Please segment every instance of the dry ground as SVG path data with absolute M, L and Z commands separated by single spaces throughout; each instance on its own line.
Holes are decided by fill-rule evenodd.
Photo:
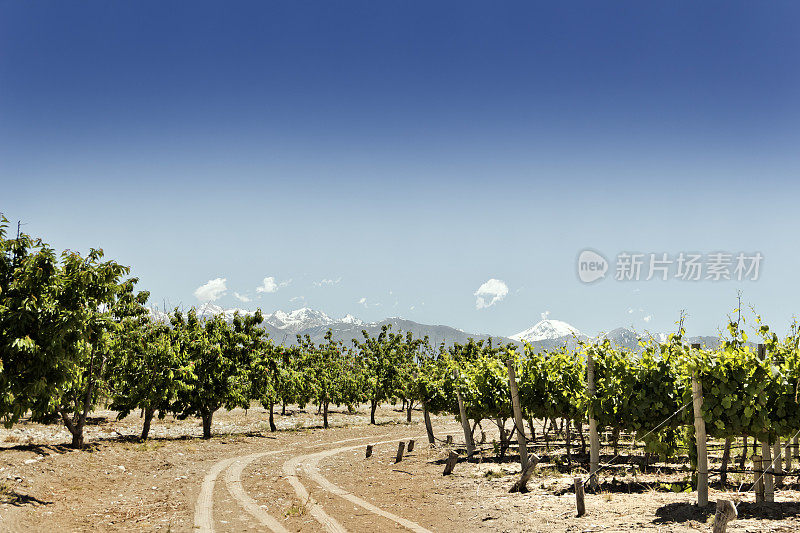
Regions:
M 202 441 L 199 421 L 155 420 L 150 442 L 136 442 L 141 420 L 136 415 L 117 422 L 111 412 L 97 412 L 87 433 L 88 449 L 77 451 L 65 447 L 70 435 L 59 427 L 24 423 L 0 434 L 0 531 L 271 531 L 484 531 L 711 531 L 712 506 L 702 511 L 693 505 L 695 493 L 672 491 L 684 488 L 690 473 L 674 464 L 644 473 L 632 463 L 605 470 L 600 494 L 586 494 L 587 516 L 576 518 L 572 478 L 584 472 L 578 467 L 569 472 L 563 464 L 563 449 L 554 443 L 552 455 L 536 445 L 543 460 L 525 495 L 507 493 L 520 469 L 513 456 L 498 462 L 490 442 L 497 434 L 485 423 L 488 442 L 475 462 L 459 462 L 452 476 L 441 476 L 448 447 L 429 448 L 417 411 L 411 424 L 405 424 L 403 415 L 388 407 L 379 410 L 379 426 L 369 426 L 367 413 L 332 412 L 330 430 L 322 430 L 314 412 L 296 412 L 287 417 L 276 416 L 280 431 L 269 433 L 264 410 L 220 412 L 215 418 L 213 439 Z M 734 493 L 745 477 L 731 474 L 727 494 L 739 502 L 740 519 L 730 524 L 728 531 L 800 531 L 800 486 L 795 484 L 778 492 L 775 505 L 755 506 L 750 493 Z M 460 426 L 449 417 L 433 418 L 438 437 L 453 434 L 458 444 Z M 398 464 L 394 463 L 398 440 L 416 439 L 416 448 Z M 364 458 L 367 443 L 376 444 L 373 458 Z M 712 486 L 711 501 L 719 496 Z

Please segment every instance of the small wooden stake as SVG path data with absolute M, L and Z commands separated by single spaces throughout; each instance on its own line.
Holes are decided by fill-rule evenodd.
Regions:
M 401 441 L 398 445 L 398 449 L 395 463 L 398 463 L 402 461 L 404 452 L 405 450 L 405 442 Z
M 735 520 L 738 514 L 735 506 L 732 501 L 728 500 L 718 499 L 716 503 L 716 511 L 713 528 L 713 533 L 726 533 L 727 523 L 731 520 Z
M 444 472 L 443 470 L 443 475 L 446 476 L 451 474 L 457 462 L 458 458 L 458 454 L 451 451 L 446 462 Z
M 761 503 L 765 501 L 765 492 L 763 472 L 762 459 L 760 455 L 755 455 L 752 457 L 753 463 L 753 467 L 754 483 L 753 488 L 755 495 L 755 499 L 756 503 Z
M 415 440 L 411 439 L 413 440 L 409 440 L 407 448 L 407 452 L 409 453 L 413 452 L 415 445 Z
M 519 480 L 513 484 L 509 491 L 510 493 L 521 492 L 523 493 L 528 491 L 527 487 L 527 483 L 533 474 L 534 470 L 540 459 L 536 454 L 531 454 L 527 465 L 522 472 Z
M 448 446 L 449 446 L 453 444 L 453 437 L 452 435 L 448 435 L 446 436 L 445 445 Z
M 370 458 L 372 456 L 373 452 L 373 444 L 372 446 L 371 444 L 366 446 L 366 458 Z
M 574 479 L 574 489 L 576 498 L 577 512 L 578 517 L 585 515 L 584 487 L 582 479 L 579 476 Z

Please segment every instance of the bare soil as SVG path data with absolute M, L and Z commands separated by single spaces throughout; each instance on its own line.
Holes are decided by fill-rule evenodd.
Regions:
M 269 433 L 267 413 L 259 408 L 221 412 L 215 416 L 212 440 L 202 440 L 199 420 L 154 420 L 151 441 L 137 441 L 142 422 L 137 415 L 116 422 L 114 412 L 97 411 L 87 432 L 87 449 L 68 449 L 69 433 L 57 425 L 21 424 L 10 430 L 0 430 L 0 531 L 270 531 L 264 520 L 273 519 L 287 531 L 325 532 L 320 520 L 332 519 L 343 531 L 538 531 L 603 532 L 644 530 L 661 531 L 711 531 L 714 508 L 697 509 L 695 493 L 686 491 L 691 474 L 683 464 L 652 465 L 643 473 L 642 457 L 624 455 L 625 463 L 603 470 L 601 491 L 586 495 L 587 516 L 576 518 L 573 478 L 586 473 L 575 461 L 571 470 L 565 466 L 563 443 L 552 443 L 550 453 L 538 442 L 535 451 L 543 458 L 525 494 L 507 492 L 520 473 L 516 453 L 498 461 L 491 443 L 498 433 L 484 421 L 488 442 L 472 462 L 460 461 L 451 476 L 441 476 L 449 449 L 440 441 L 435 449 L 428 446 L 419 411 L 407 425 L 404 414 L 385 406 L 378 411 L 378 426 L 370 426 L 368 412 L 332 411 L 330 429 L 323 430 L 315 410 L 292 410 L 291 416 L 275 416 L 280 431 Z M 720 496 L 737 501 L 740 518 L 730 523 L 727 531 L 800 531 L 800 485 L 791 477 L 776 493 L 776 503 L 755 505 L 744 474 L 731 474 L 724 490 L 712 475 L 711 502 Z M 450 417 L 433 417 L 438 439 L 453 434 L 456 448 L 463 439 L 459 425 Z M 415 450 L 395 464 L 398 441 L 415 438 Z M 213 471 L 218 471 L 205 506 L 200 492 Z M 373 457 L 365 459 L 365 446 L 375 444 Z M 236 486 L 236 464 L 240 470 L 240 492 Z M 212 529 L 204 529 L 202 518 L 207 516 Z M 611 458 L 611 450 L 604 449 L 603 461 Z M 308 494 L 301 498 L 297 484 Z

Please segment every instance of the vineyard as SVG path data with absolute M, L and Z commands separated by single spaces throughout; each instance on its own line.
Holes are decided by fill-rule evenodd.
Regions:
M 261 329 L 262 312 L 235 316 L 230 323 L 221 316 L 199 319 L 195 311 L 172 310 L 167 321 L 155 319 L 147 306 L 149 293 L 136 291 L 137 279 L 128 277 L 130 270 L 93 250 L 85 256 L 69 251 L 58 254 L 41 240 L 22 234 L 10 239 L 5 218 L 0 226 L 0 414 L 7 428 L 19 423 L 63 424 L 71 434 L 71 447 L 86 448 L 85 430 L 93 412 L 108 408 L 121 420 L 136 412 L 141 415 L 140 441 L 146 441 L 153 425 L 166 418 L 200 420 L 203 439 L 211 439 L 215 413 L 261 405 L 266 410 L 270 432 L 278 432 L 275 416 L 285 416 L 288 408 L 316 412 L 323 430 L 329 428 L 330 411 L 355 413 L 364 405 L 371 425 L 377 425 L 376 414 L 385 404 L 400 405 L 409 424 L 416 409 L 422 413 L 427 441 L 432 448 L 445 446 L 462 463 L 519 457 L 521 475 L 510 488 L 525 493 L 530 476 L 544 464 L 580 478 L 575 492 L 601 493 L 635 462 L 642 473 L 678 468 L 690 475 L 685 484 L 669 482 L 668 490 L 695 490 L 701 508 L 708 503 L 708 476 L 719 476 L 718 489 L 739 501 L 752 489 L 756 502 L 774 502 L 776 489 L 798 473 L 792 470 L 800 427 L 800 363 L 797 326 L 783 339 L 755 317 L 756 344 L 749 340 L 741 313 L 731 321 L 718 349 L 686 344 L 682 321 L 665 342 L 644 339 L 638 352 L 615 347 L 607 340 L 579 342 L 577 350 L 534 351 L 530 345 L 495 344 L 490 340 L 451 345 L 432 345 L 428 340 L 388 328 L 346 346 L 329 332 L 322 344 L 301 337 L 293 347 L 276 344 Z M 709 469 L 708 449 L 723 451 L 717 468 Z M 453 418 L 461 424 L 456 432 L 442 425 Z M 728 484 L 728 476 L 738 475 L 739 485 Z

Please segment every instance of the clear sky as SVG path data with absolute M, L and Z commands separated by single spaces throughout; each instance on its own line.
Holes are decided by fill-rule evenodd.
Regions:
M 194 305 L 198 288 L 220 278 L 198 294 L 222 306 L 289 310 L 307 305 L 337 317 L 349 312 L 368 321 L 394 316 L 505 336 L 527 328 L 545 312 L 590 334 L 622 325 L 667 332 L 685 308 L 690 334 L 713 334 L 735 305 L 737 290 L 782 332 L 800 307 L 797 197 L 800 190 L 800 6 L 795 2 L 640 2 L 620 2 L 124 2 L 0 1 L 0 212 L 59 249 L 103 248 L 108 256 L 130 266 L 157 303 Z M 578 280 L 575 258 L 588 247 L 614 261 L 618 253 L 760 252 L 764 258 L 757 281 L 617 281 L 612 274 L 591 285 Z

